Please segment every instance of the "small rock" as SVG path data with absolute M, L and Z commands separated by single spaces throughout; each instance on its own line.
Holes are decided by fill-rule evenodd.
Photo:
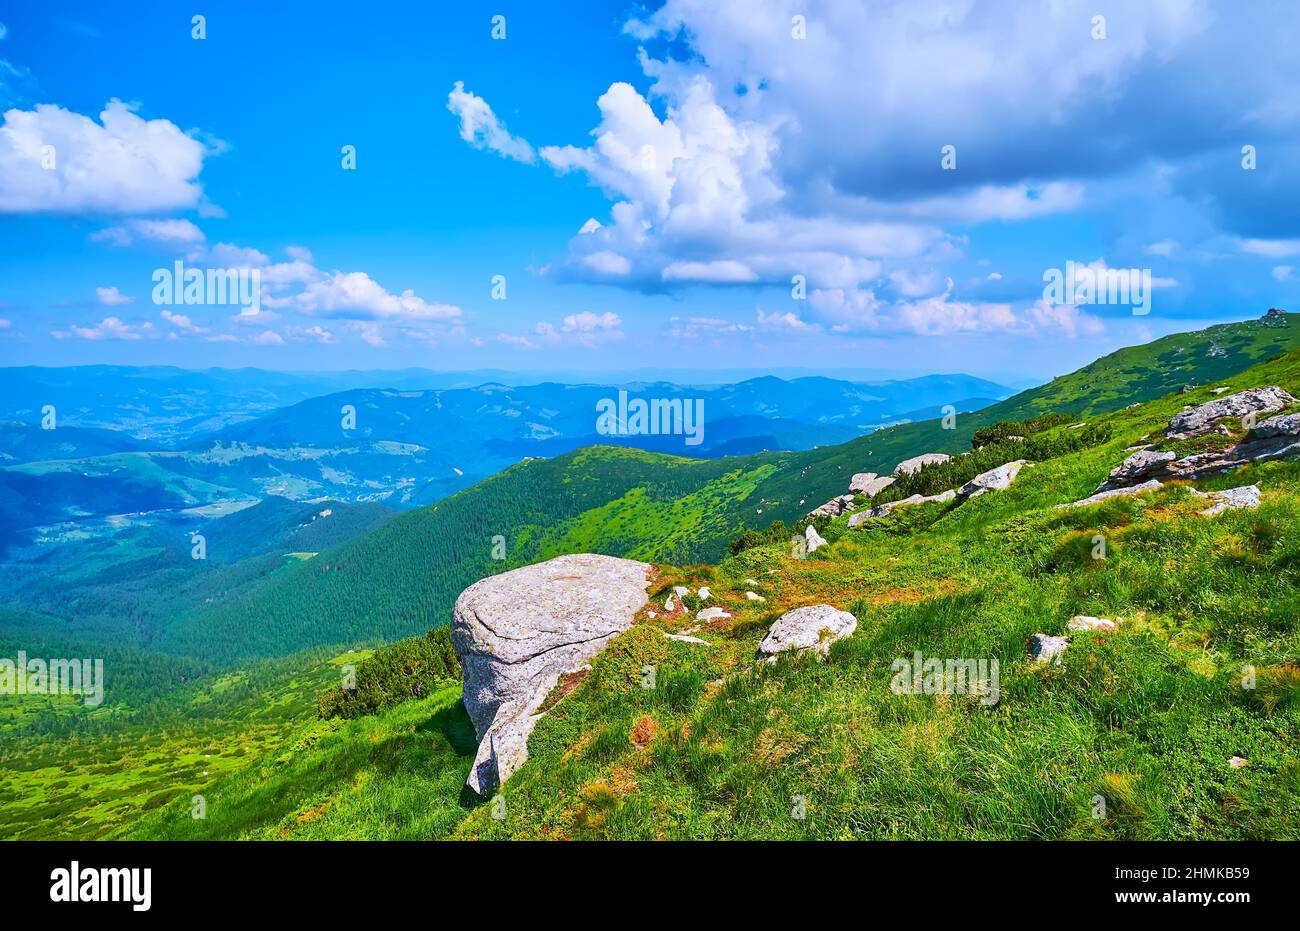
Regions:
M 745 594 L 746 599 L 753 602 L 765 602 L 765 598 L 753 591 L 747 591 Z
M 711 597 L 711 593 L 709 588 L 705 587 L 701 587 L 698 592 L 698 596 L 700 600 L 707 600 Z
M 806 548 L 808 553 L 814 552 L 819 548 L 827 544 L 827 542 L 817 531 L 814 526 L 810 524 L 806 528 L 805 532 Z
M 709 642 L 700 638 L 692 636 L 679 634 L 672 634 L 664 633 L 665 638 L 673 641 L 693 644 L 706 645 L 712 646 Z
M 755 580 L 746 578 L 743 583 L 750 586 L 757 586 L 760 584 Z
M 1029 655 L 1038 662 L 1043 663 L 1055 661 L 1059 664 L 1061 656 L 1069 645 L 1069 638 L 1064 636 L 1054 636 L 1041 633 L 1036 633 L 1030 638 Z
M 731 614 L 722 608 L 717 606 L 701 609 L 696 615 L 696 620 L 709 621 L 726 618 L 732 618 Z
M 1249 765 L 1249 760 L 1238 756 L 1233 755 L 1228 761 L 1231 768 L 1236 769 L 1242 768 Z
M 945 462 L 951 459 L 949 455 L 938 453 L 928 453 L 913 457 L 898 463 L 893 472 L 894 477 L 905 474 L 911 475 L 925 465 Z
M 1206 496 L 1215 502 L 1208 508 L 1200 512 L 1201 516 L 1212 517 L 1230 509 L 1246 508 L 1251 509 L 1258 508 L 1261 502 L 1261 493 L 1258 485 L 1250 485 L 1221 491 L 1209 492 Z
M 768 662 L 775 662 L 778 654 L 792 650 L 815 650 L 824 656 L 829 650 L 831 643 L 849 636 L 856 630 L 857 620 L 852 614 L 837 609 L 830 605 L 823 604 L 814 606 L 798 608 L 786 613 L 774 623 L 759 647 L 760 655 L 766 657 Z
M 1112 632 L 1118 629 L 1118 623 L 1109 619 L 1081 615 L 1071 618 L 1067 623 L 1067 628 L 1072 631 L 1083 632 Z

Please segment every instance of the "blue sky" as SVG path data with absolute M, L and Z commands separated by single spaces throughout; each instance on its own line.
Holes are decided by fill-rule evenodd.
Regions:
M 304 369 L 427 367 L 617 371 L 620 367 L 789 367 L 964 371 L 1006 379 L 1050 376 L 1149 337 L 1292 306 L 1300 282 L 1299 122 L 1294 16 L 1285 3 L 968 3 L 945 0 L 887 3 L 668 0 L 661 3 L 204 3 L 206 38 L 193 38 L 192 10 L 170 3 L 17 3 L 0 12 L 0 364 L 158 363 Z M 1070 263 L 1150 273 L 1150 314 L 1134 315 L 1132 307 L 1044 302 L 1043 273 Z M 154 274 L 180 260 L 189 268 L 258 271 L 261 308 L 154 302 Z M 343 168 L 342 146 L 356 146 L 356 169 Z M 493 276 L 505 276 L 505 300 L 493 300 Z M 505 38 L 493 38 L 493 16 L 504 16 Z

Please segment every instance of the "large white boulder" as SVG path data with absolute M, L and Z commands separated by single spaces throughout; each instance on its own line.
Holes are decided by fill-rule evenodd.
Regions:
M 1017 476 L 1019 471 L 1027 464 L 1027 460 L 1019 459 L 1002 465 L 978 475 L 962 486 L 957 491 L 958 496 L 964 498 L 974 497 L 992 491 L 1000 491 L 1009 488 Z
M 815 650 L 824 655 L 829 651 L 831 643 L 850 635 L 856 630 L 857 622 L 853 615 L 825 604 L 799 608 L 786 613 L 774 623 L 759 647 L 759 653 L 770 662 L 775 662 L 779 653 L 794 650 Z
M 485 578 L 463 591 L 454 607 L 451 631 L 452 643 L 460 659 L 464 678 L 464 702 L 480 744 L 467 784 L 482 795 L 492 791 L 527 759 L 527 740 L 539 716 L 536 711 L 564 674 L 578 671 L 615 636 L 632 625 L 636 612 L 645 604 L 648 564 L 604 555 L 580 554 L 565 556 Z

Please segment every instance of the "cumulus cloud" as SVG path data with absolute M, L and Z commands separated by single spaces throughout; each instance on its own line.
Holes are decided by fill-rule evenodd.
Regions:
M 525 140 L 511 135 L 484 99 L 464 89 L 463 82 L 457 81 L 448 96 L 447 109 L 459 117 L 461 138 L 477 148 L 493 151 L 507 158 L 531 164 L 537 159 L 533 147 Z
M 342 272 L 334 271 L 308 283 L 303 290 L 289 298 L 287 305 L 304 314 L 351 319 L 384 320 L 447 320 L 459 317 L 463 310 L 453 305 L 427 302 L 409 289 L 394 295 L 363 272 Z
M 90 240 L 105 242 L 115 246 L 127 246 L 138 240 L 166 246 L 199 244 L 205 240 L 205 235 L 199 227 L 187 219 L 140 219 L 102 229 L 91 234 Z
M 206 329 L 195 324 L 189 316 L 175 313 L 165 309 L 160 312 L 160 317 L 178 330 L 186 333 L 197 334 L 207 333 Z
M 52 104 L 40 104 L 31 110 L 9 109 L 0 125 L 0 213 L 94 213 L 117 214 L 143 213 L 196 207 L 204 194 L 197 179 L 210 148 L 165 119 L 141 119 L 130 105 L 112 99 L 96 120 Z
M 71 325 L 65 330 L 50 331 L 56 339 L 81 339 L 93 341 L 114 340 L 136 341 L 141 339 L 152 330 L 152 324 L 148 322 L 136 325 L 127 324 L 117 316 L 109 316 L 104 318 L 97 324 L 90 326 Z
M 100 287 L 96 288 L 96 295 L 99 303 L 108 306 L 116 306 L 134 303 L 132 298 L 123 294 L 119 291 L 117 286 L 112 286 L 108 287 Z

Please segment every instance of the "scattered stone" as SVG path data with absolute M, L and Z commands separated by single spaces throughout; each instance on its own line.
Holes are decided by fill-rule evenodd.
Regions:
M 1226 490 L 1204 493 L 1194 490 L 1195 496 L 1212 499 L 1213 503 L 1210 507 L 1200 512 L 1201 516 L 1210 517 L 1216 516 L 1226 510 L 1243 508 L 1250 509 L 1258 508 L 1261 502 L 1261 493 L 1258 485 L 1249 485 Z
M 1249 760 L 1238 756 L 1233 755 L 1228 761 L 1231 768 L 1236 769 L 1242 768 L 1249 765 Z
M 857 622 L 853 615 L 826 604 L 798 608 L 786 613 L 774 623 L 759 647 L 759 653 L 770 662 L 775 662 L 778 654 L 792 650 L 815 650 L 824 656 L 829 650 L 831 643 L 849 636 L 856 630 Z
M 928 453 L 913 457 L 898 463 L 893 472 L 894 476 L 913 474 L 925 465 L 945 462 L 951 459 L 949 455 L 938 453 Z
M 1064 636 L 1054 636 L 1036 632 L 1030 639 L 1029 648 L 1029 655 L 1039 663 L 1055 662 L 1059 664 L 1061 656 L 1069 645 L 1069 638 Z
M 1155 478 L 1140 484 L 1122 488 L 1108 490 L 1096 493 L 1086 498 L 1070 503 L 1056 505 L 1056 508 L 1070 508 L 1090 505 L 1113 497 L 1134 495 L 1154 490 L 1162 486 L 1161 482 Z
M 1119 628 L 1116 621 L 1108 619 L 1081 615 L 1071 618 L 1067 623 L 1067 630 L 1081 632 L 1114 632 Z
M 706 621 L 710 621 L 718 619 L 731 618 L 733 615 L 722 608 L 717 606 L 701 609 L 696 615 L 696 620 Z
M 976 476 L 956 491 L 956 495 L 964 499 L 977 496 L 987 492 L 1004 490 L 1010 487 L 1020 471 L 1026 464 L 1028 460 L 1020 459 L 1002 465 Z
M 693 644 L 706 645 L 711 646 L 710 642 L 697 637 L 681 634 L 672 634 L 664 633 L 665 638 L 673 641 Z
M 698 597 L 701 601 L 711 599 L 711 593 L 709 587 L 701 587 L 698 592 Z
M 747 591 L 745 594 L 746 599 L 752 602 L 765 602 L 765 598 L 753 591 Z
M 1111 471 L 1107 479 L 1097 487 L 1097 492 L 1134 484 L 1156 474 L 1164 475 L 1168 473 L 1170 464 L 1177 458 L 1176 454 L 1170 451 L 1141 450 L 1130 455 L 1121 464 Z
M 1297 403 L 1296 399 L 1278 386 L 1266 386 L 1248 389 L 1235 394 L 1220 397 L 1175 415 L 1171 420 L 1165 434 L 1170 438 L 1186 438 L 1208 432 L 1216 420 L 1225 417 L 1244 417 L 1253 413 L 1273 413 Z
M 536 712 L 563 675 L 579 670 L 615 636 L 632 625 L 645 600 L 649 564 L 602 555 L 576 554 L 490 576 L 465 589 L 454 604 L 450 636 L 463 670 L 463 702 L 473 724 L 480 745 L 466 784 L 481 794 L 488 794 L 527 759 L 527 740 L 540 716 Z
M 1225 392 L 1233 390 L 1227 386 L 1212 388 L 1212 392 L 1217 395 L 1219 395 Z
M 676 611 L 676 602 L 674 594 L 670 592 L 665 601 L 663 607 L 665 612 L 672 613 Z
M 855 515 L 849 519 L 849 526 L 854 527 L 867 520 L 886 516 L 896 509 L 924 503 L 943 502 L 950 501 L 957 497 L 957 490 L 950 489 L 935 495 L 927 496 L 915 494 L 906 498 L 890 502 L 874 507 L 870 511 Z
M 827 544 L 827 542 L 817 531 L 813 525 L 809 524 L 806 528 L 805 532 L 806 548 L 808 553 L 814 552 L 819 548 Z
M 838 496 L 809 512 L 805 517 L 826 516 L 836 517 L 848 511 L 855 510 L 857 506 L 854 500 L 855 495 L 848 494 Z
M 750 586 L 757 586 L 760 584 L 755 580 L 746 578 L 743 583 Z

